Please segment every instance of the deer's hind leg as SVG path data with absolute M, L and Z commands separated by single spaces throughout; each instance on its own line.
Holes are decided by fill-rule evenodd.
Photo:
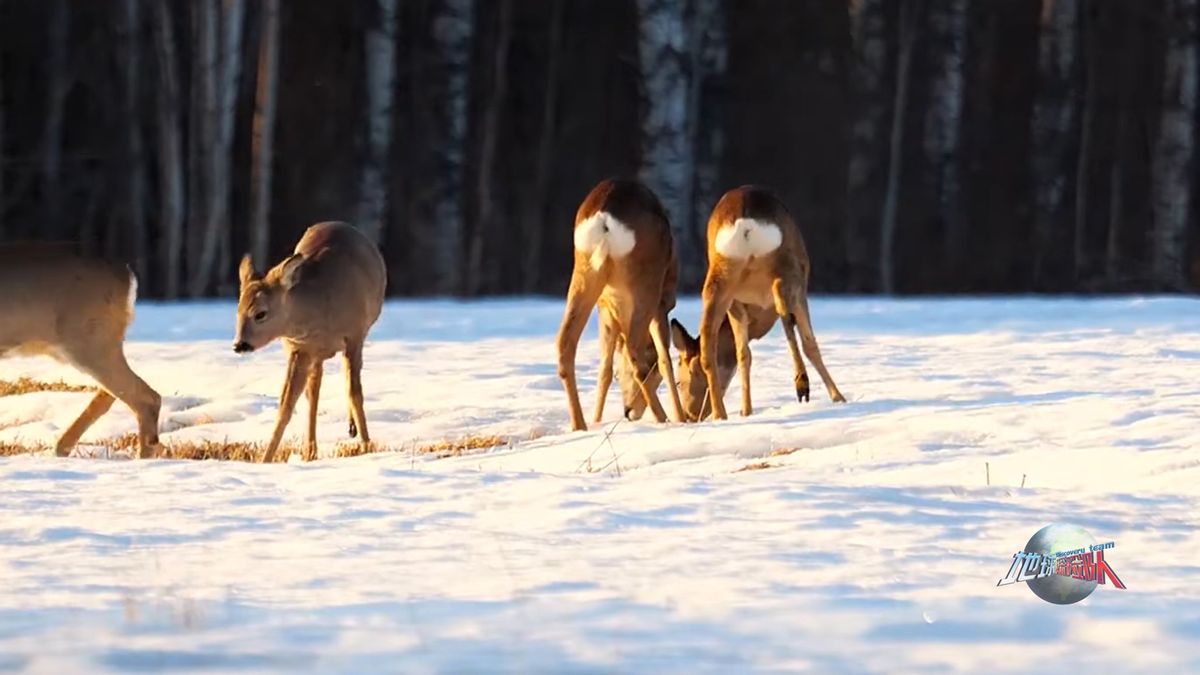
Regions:
M 749 345 L 749 317 L 745 306 L 738 302 L 733 302 L 727 314 L 734 338 L 738 369 L 740 374 L 741 388 L 741 413 L 743 417 L 752 415 L 752 409 L 750 383 L 750 376 L 752 361 L 752 357 Z
M 604 283 L 599 274 L 581 268 L 578 260 L 572 277 L 563 318 L 556 340 L 558 356 L 558 373 L 567 396 L 572 430 L 582 431 L 587 429 L 578 394 L 575 366 L 575 362 L 579 340 L 590 316 L 604 288 Z
M 654 319 L 654 313 L 657 309 L 657 302 L 652 306 L 645 303 L 635 302 L 625 337 L 626 358 L 635 366 L 636 375 L 644 399 L 655 418 L 660 423 L 667 422 L 667 416 L 657 395 L 657 382 L 651 383 L 650 376 L 654 366 L 653 362 L 647 363 L 643 356 L 648 345 L 646 341 L 651 338 L 651 324 Z M 654 340 L 656 346 L 662 340 L 664 336 L 656 334 Z M 663 352 L 659 351 L 657 361 L 661 364 Z M 667 369 L 673 379 L 668 356 Z
M 62 435 L 56 445 L 56 455 L 60 457 L 66 457 L 82 436 L 98 419 L 109 411 L 116 399 L 108 391 L 101 389 L 95 395 L 87 407 Z
M 366 421 L 361 374 L 363 363 L 363 339 L 359 339 L 352 341 L 348 341 L 345 347 L 344 356 L 349 403 L 351 413 L 352 429 L 357 432 L 362 449 L 366 452 L 370 443 L 370 436 Z
M 805 292 L 801 289 L 790 294 L 788 305 L 790 315 L 794 318 L 795 326 L 799 331 L 804 354 L 817 370 L 826 386 L 829 396 L 833 402 L 846 402 L 823 362 L 815 335 L 811 325 L 810 313 Z M 780 281 L 776 280 L 776 287 L 780 287 Z M 777 291 L 777 297 L 782 293 Z
M 67 357 L 78 368 L 95 379 L 102 389 L 114 398 L 122 401 L 131 409 L 138 421 L 138 458 L 150 458 L 157 454 L 159 442 L 158 431 L 158 421 L 161 404 L 161 396 L 130 368 L 121 346 L 117 343 L 98 346 L 63 346 Z M 80 435 L 113 404 L 97 396 L 89 407 L 64 436 L 65 441 L 76 430 Z
M 607 397 L 613 378 L 613 361 L 616 345 L 617 331 L 607 310 L 602 309 L 600 325 L 600 341 L 601 363 L 598 378 L 597 398 L 593 421 L 598 424 L 602 419 Z
M 794 381 L 795 391 L 799 402 L 803 403 L 810 400 L 810 381 L 801 353 L 796 334 L 796 323 L 787 294 L 784 290 L 782 280 L 776 278 L 772 288 L 776 309 L 780 317 L 794 364 Z

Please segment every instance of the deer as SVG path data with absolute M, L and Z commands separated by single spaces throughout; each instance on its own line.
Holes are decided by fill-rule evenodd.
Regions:
M 567 396 L 572 429 L 579 432 L 587 429 L 579 398 L 575 368 L 578 343 L 594 307 L 600 305 L 602 341 L 601 389 L 595 417 L 599 422 L 611 378 L 613 354 L 619 342 L 622 348 L 622 386 L 626 390 L 626 418 L 632 417 L 642 399 L 660 424 L 668 419 L 656 392 L 658 381 L 650 377 L 657 361 L 658 373 L 667 383 L 676 420 L 684 421 L 669 350 L 669 329 L 666 316 L 675 307 L 678 267 L 668 217 L 656 195 L 646 186 L 634 180 L 607 179 L 594 186 L 577 209 L 573 234 L 574 262 L 563 319 L 557 335 L 558 373 Z
M 301 392 L 305 392 L 309 408 L 306 443 L 301 457 L 305 462 L 317 459 L 316 422 L 324 362 L 340 352 L 343 356 L 349 404 L 349 437 L 358 437 L 363 451 L 369 448 L 370 438 L 364 409 L 361 375 L 364 345 L 369 330 L 381 314 L 386 284 L 386 266 L 378 247 L 358 229 L 344 222 L 328 221 L 309 226 L 297 244 L 293 254 L 263 274 L 259 274 L 249 253 L 243 257 L 239 269 L 240 289 L 233 351 L 240 354 L 252 353 L 279 338 L 287 356 L 287 365 L 275 428 L 260 462 L 272 463 Z
M 672 322 L 672 341 L 680 353 L 679 382 L 686 411 L 691 420 L 705 419 L 708 414 L 718 420 L 728 419 L 723 397 L 735 367 L 741 377 L 741 415 L 752 415 L 750 372 L 752 358 L 749 343 L 767 334 L 779 319 L 782 323 L 794 366 L 794 386 L 800 403 L 810 401 L 810 382 L 800 351 L 815 366 L 833 402 L 846 402 L 824 364 L 811 323 L 807 297 L 811 265 L 803 237 L 783 202 L 770 190 L 749 184 L 726 192 L 714 208 L 707 226 L 707 252 L 709 265 L 702 291 L 702 309 L 698 340 L 691 337 L 680 323 Z
M 158 423 L 162 397 L 129 367 L 124 351 L 125 334 L 133 320 L 138 287 L 136 275 L 123 263 L 80 255 L 68 244 L 16 243 L 0 246 L 0 312 L 5 317 L 0 323 L 0 356 L 46 356 L 71 365 L 94 380 L 100 386 L 85 409 L 57 440 L 55 454 L 66 458 L 85 432 L 119 400 L 133 411 L 138 423 L 137 458 L 146 459 L 159 455 Z

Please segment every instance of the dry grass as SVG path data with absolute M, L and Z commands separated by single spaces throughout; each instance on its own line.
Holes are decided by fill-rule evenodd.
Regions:
M 762 470 L 772 468 L 776 466 L 764 461 L 764 462 L 753 463 L 744 466 L 734 471 L 735 473 L 740 472 Z
M 259 443 L 202 440 L 204 441 L 170 441 L 163 443 L 159 457 L 163 459 L 206 460 L 257 462 L 266 450 L 266 443 Z M 501 436 L 489 435 L 471 435 L 458 439 L 441 441 L 415 447 L 415 454 L 432 455 L 437 458 L 455 457 L 483 451 L 501 446 L 509 445 L 509 440 Z M 365 450 L 357 441 L 338 444 L 334 457 L 345 458 L 383 452 L 410 452 L 414 450 L 372 442 Z M 83 445 L 102 446 L 110 452 L 121 451 L 136 453 L 137 436 L 134 432 L 129 434 Z M 47 451 L 45 447 L 16 442 L 0 442 L 0 456 L 41 453 Z M 298 442 L 288 440 L 281 444 L 276 456 L 276 461 L 284 461 L 293 453 L 302 454 L 302 447 Z
M 799 451 L 801 448 L 780 448 L 772 451 L 768 456 L 771 457 L 784 456 L 792 454 Z
M 49 382 L 37 380 L 27 377 L 22 377 L 16 380 L 0 380 L 0 397 L 12 396 L 40 392 L 86 392 L 95 391 L 94 387 L 67 383 L 61 380 L 54 382 Z

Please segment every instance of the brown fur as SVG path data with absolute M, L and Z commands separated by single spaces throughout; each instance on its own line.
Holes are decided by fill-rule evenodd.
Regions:
M 88 406 L 60 438 L 56 446 L 57 456 L 66 456 L 91 425 L 119 399 L 131 408 L 138 420 L 138 455 L 143 459 L 157 454 L 160 395 L 130 369 L 122 349 L 126 331 L 133 318 L 129 304 L 133 276 L 127 265 L 81 256 L 70 245 L 48 244 L 9 244 L 0 247 L 0 355 L 45 355 L 70 364 L 94 378 L 101 387 Z
M 386 267 L 378 248 L 355 228 L 345 223 L 329 222 L 313 225 L 304 233 L 293 255 L 260 277 L 248 255 L 243 259 L 240 270 L 241 285 L 235 351 L 253 351 L 279 337 L 289 358 L 276 427 L 262 461 L 272 462 L 302 389 L 309 402 L 308 432 L 304 460 L 316 459 L 316 414 L 324 362 L 341 351 L 345 361 L 350 409 L 350 436 L 358 435 L 364 448 L 370 443 L 363 406 L 361 378 L 363 347 L 368 332 L 381 313 L 386 283 Z
M 668 219 L 656 196 L 645 186 L 634 181 L 606 180 L 598 184 L 586 197 L 577 211 L 575 228 L 598 211 L 606 211 L 634 232 L 635 246 L 629 254 L 619 259 L 609 256 L 599 269 L 595 269 L 589 256 L 576 250 L 564 317 L 557 339 L 559 375 L 566 391 L 573 430 L 587 429 L 579 400 L 574 365 L 579 338 L 594 307 L 600 304 L 602 331 L 602 363 L 596 415 L 597 422 L 603 411 L 603 401 L 611 381 L 612 355 L 618 342 L 623 342 L 624 371 L 634 376 L 621 378 L 623 383 L 636 379 L 637 388 L 657 420 L 664 423 L 667 418 L 656 392 L 657 381 L 649 376 L 654 369 L 656 354 L 659 373 L 667 381 L 676 417 L 683 419 L 670 358 L 667 315 L 674 307 L 678 270 Z M 626 395 L 626 407 L 629 412 L 637 398 L 634 391 L 632 400 Z
M 811 324 L 807 300 L 810 266 L 806 247 L 798 228 L 781 200 L 768 190 L 754 186 L 743 186 L 727 192 L 713 210 L 707 228 L 709 268 L 702 293 L 703 305 L 697 359 L 707 385 L 704 390 L 716 419 L 727 419 L 723 396 L 732 374 L 726 367 L 724 376 L 718 354 L 723 324 L 728 323 L 742 385 L 742 415 L 752 413 L 749 376 L 751 363 L 749 342 L 766 334 L 774 324 L 776 315 L 782 319 L 795 369 L 795 386 L 798 399 L 802 402 L 809 399 L 809 381 L 796 335 L 799 331 L 804 354 L 818 370 L 832 400 L 841 402 L 845 400 L 824 365 Z M 721 255 L 716 248 L 717 233 L 739 218 L 750 218 L 775 224 L 781 230 L 780 246 L 766 255 L 742 259 L 730 259 Z M 681 375 L 681 381 L 692 380 L 690 372 L 694 361 L 684 365 L 690 373 Z M 685 391 L 685 400 L 691 398 L 689 410 L 698 404 Z

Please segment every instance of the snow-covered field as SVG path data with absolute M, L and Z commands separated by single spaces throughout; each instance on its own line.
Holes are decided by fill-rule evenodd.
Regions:
M 507 449 L 438 460 L 405 452 L 264 466 L 225 462 L 123 461 L 27 456 L 0 459 L 0 670 L 55 673 L 120 671 L 527 672 L 1001 671 L 1200 672 L 1200 302 L 1188 299 L 900 300 L 820 298 L 813 301 L 814 322 L 827 364 L 850 403 L 833 405 L 815 378 L 811 404 L 795 402 L 787 347 L 779 329 L 754 345 L 755 416 L 697 425 L 618 422 L 622 407 L 614 384 L 606 422 L 585 433 L 568 434 L 565 400 L 556 373 L 553 341 L 562 300 L 390 303 L 367 345 L 365 377 L 368 419 L 375 439 L 403 447 L 471 434 L 498 434 L 514 440 Z M 135 368 L 164 395 L 163 437 L 266 441 L 273 423 L 284 363 L 278 347 L 245 357 L 231 353 L 232 305 L 140 305 L 128 350 Z M 1050 606 L 1019 585 L 996 588 L 1013 555 L 1039 527 L 1056 521 L 1072 522 L 1117 545 L 1106 557 L 1129 589 L 1102 587 L 1077 606 Z M 0 439 L 51 444 L 86 404 L 89 394 L 41 393 L 0 399 Z M 326 455 L 345 437 L 346 409 L 340 362 L 329 362 L 318 429 Z M 1 375 L 87 381 L 50 361 L 9 360 Z M 594 320 L 579 352 L 584 410 L 593 404 L 597 353 Z M 119 406 L 93 428 L 84 443 L 133 431 L 133 415 Z M 688 299 L 675 315 L 694 330 L 700 307 Z M 306 405 L 301 401 L 289 435 L 299 439 Z M 737 414 L 737 378 L 727 400 Z

